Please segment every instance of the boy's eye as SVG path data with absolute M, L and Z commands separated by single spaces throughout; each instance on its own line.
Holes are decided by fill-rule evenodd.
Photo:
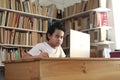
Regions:
M 61 38 L 62 40 L 63 36 L 56 35 L 56 38 Z
M 63 37 L 64 36 L 59 37 L 62 39 Z
M 59 38 L 59 35 L 56 35 L 56 38 Z

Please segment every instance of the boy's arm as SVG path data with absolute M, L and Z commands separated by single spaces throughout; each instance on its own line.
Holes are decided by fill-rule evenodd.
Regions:
M 24 52 L 22 54 L 22 59 L 28 59 L 33 57 L 29 54 Z
M 24 51 L 22 58 L 22 59 L 26 59 L 35 58 L 48 58 L 49 57 L 48 53 L 44 52 L 45 53 L 40 53 L 39 55 L 33 56 L 28 53 L 25 53 Z

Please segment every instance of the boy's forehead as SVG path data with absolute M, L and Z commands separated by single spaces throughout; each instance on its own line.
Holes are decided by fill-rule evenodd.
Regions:
M 63 34 L 64 36 L 64 31 L 57 29 L 56 29 L 53 34 Z

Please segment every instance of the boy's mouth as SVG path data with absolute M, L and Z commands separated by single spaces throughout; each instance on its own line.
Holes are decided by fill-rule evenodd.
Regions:
M 62 42 L 58 42 L 56 43 L 60 45 L 61 43 Z

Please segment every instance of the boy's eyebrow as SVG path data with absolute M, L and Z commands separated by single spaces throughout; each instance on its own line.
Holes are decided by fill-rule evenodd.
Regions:
M 58 34 L 55 36 L 61 36 L 61 35 L 58 35 Z M 62 37 L 63 36 L 64 36 L 63 34 Z

